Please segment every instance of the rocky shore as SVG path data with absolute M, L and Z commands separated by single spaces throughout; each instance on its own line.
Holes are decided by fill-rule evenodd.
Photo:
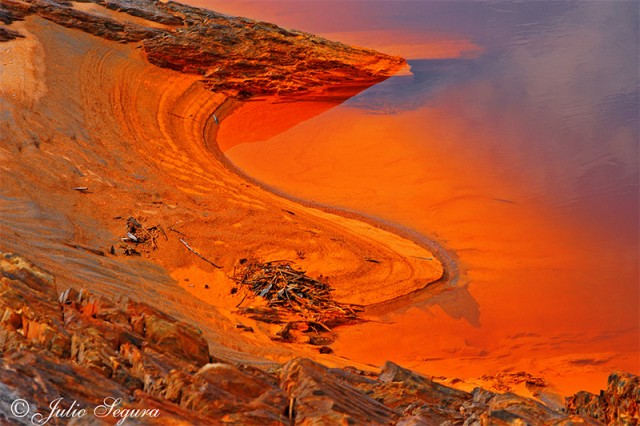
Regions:
M 388 361 L 377 374 L 362 371 L 352 367 L 328 368 L 309 359 L 297 358 L 266 371 L 240 363 L 229 363 L 218 359 L 199 330 L 145 304 L 126 298 L 116 301 L 91 294 L 84 290 L 67 289 L 59 293 L 53 276 L 18 255 L 3 253 L 0 257 L 0 372 L 0 420 L 13 424 L 30 424 L 30 416 L 17 417 L 14 400 L 29 401 L 28 413 L 49 415 L 51 402 L 62 398 L 60 407 L 86 410 L 87 414 L 70 419 L 71 412 L 52 419 L 51 424 L 110 424 L 127 416 L 139 424 L 167 424 L 310 425 L 314 424 L 427 425 L 474 425 L 531 424 L 559 425 L 638 424 L 639 377 L 620 373 L 611 376 L 608 389 L 599 396 L 581 393 L 569 398 L 565 410 L 552 410 L 539 402 L 509 393 L 499 394 L 478 388 L 470 393 L 444 386 Z M 108 414 L 98 409 L 113 403 L 120 411 Z

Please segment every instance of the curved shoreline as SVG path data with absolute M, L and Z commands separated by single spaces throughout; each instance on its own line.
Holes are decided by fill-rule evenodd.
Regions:
M 64 9 L 74 20 L 61 29 L 58 15 L 50 16 L 47 9 L 34 9 L 28 19 L 39 33 L 64 34 L 67 40 L 84 40 L 78 49 L 69 49 L 54 40 L 46 45 L 47 52 L 83 53 L 76 59 L 83 67 L 65 82 L 65 92 L 58 94 L 62 105 L 70 95 L 82 100 L 68 116 L 74 134 L 60 135 L 61 141 L 67 138 L 77 142 L 76 133 L 94 139 L 90 154 L 95 156 L 98 148 L 105 150 L 104 157 L 113 158 L 113 170 L 119 170 L 120 186 L 109 182 L 114 194 L 131 187 L 138 195 L 134 197 L 118 195 L 116 205 L 136 211 L 145 197 L 184 201 L 180 221 L 191 215 L 189 244 L 205 246 L 228 269 L 243 257 L 297 256 L 311 273 L 331 276 L 337 299 L 363 305 L 369 305 L 410 293 L 443 278 L 443 259 L 426 248 L 433 245 L 416 243 L 417 237 L 406 238 L 394 227 L 363 215 L 297 200 L 256 182 L 255 190 L 246 190 L 245 183 L 254 181 L 230 165 L 222 155 L 206 143 L 211 130 L 212 114 L 234 106 L 227 100 L 235 91 L 213 90 L 212 81 L 202 78 L 201 73 L 189 74 L 181 66 L 179 50 L 172 43 L 159 41 L 150 29 L 131 38 L 129 33 L 107 34 L 109 40 L 138 41 L 144 49 L 132 50 L 130 46 L 108 47 L 95 25 L 84 26 L 78 17 L 89 17 L 100 22 L 105 19 L 74 9 Z M 296 76 L 310 84 L 312 97 L 324 99 L 344 99 L 387 76 L 403 64 L 404 60 L 321 40 L 314 36 L 269 29 L 257 33 L 243 20 L 239 27 L 268 44 L 271 38 L 293 37 L 299 45 L 299 60 L 310 62 Z M 161 255 L 156 260 L 170 272 L 187 262 L 180 257 Z M 113 113 L 101 121 L 83 111 L 95 111 L 100 103 Z M 102 80 L 100 90 L 112 93 L 106 99 L 93 82 L 85 78 L 97 69 Z M 139 209 L 170 221 L 178 220 L 175 212 Z M 239 72 L 234 81 L 242 87 L 251 85 L 252 79 Z M 271 87 L 270 92 L 284 94 L 298 91 L 287 85 Z M 286 211 L 290 208 L 302 213 L 294 220 L 281 214 L 274 204 Z M 206 61 L 217 54 L 213 51 L 203 52 L 194 48 L 198 60 Z M 187 10 L 205 23 L 206 19 L 227 19 Z M 188 41 L 200 34 L 190 26 L 190 31 L 179 33 Z M 122 72 L 109 73 L 110 67 L 126 69 L 129 76 L 120 79 Z M 78 173 L 89 183 L 95 164 L 89 163 L 91 174 Z M 50 69 L 65 67 L 45 58 Z M 138 182 L 149 182 L 142 196 Z M 177 87 L 168 87 L 166 78 L 179 83 Z M 139 73 L 137 84 L 129 80 L 134 73 Z M 281 66 L 273 57 L 266 65 Z M 243 65 L 244 56 L 231 57 Z M 80 158 L 84 158 L 84 146 L 79 145 Z M 152 168 L 140 173 L 142 163 Z M 102 216 L 101 210 L 95 210 L 90 216 Z M 109 231 L 117 233 L 116 226 L 108 225 Z M 128 167 L 132 168 L 132 174 L 122 173 Z M 100 174 L 112 175 L 111 169 Z M 215 166 L 206 165 L 213 159 Z M 326 60 L 318 62 L 317 55 Z
M 427 283 L 421 288 L 383 301 L 365 305 L 368 313 L 382 314 L 392 312 L 412 303 L 413 298 L 423 296 L 432 289 L 438 293 L 459 284 L 460 273 L 454 254 L 449 252 L 439 243 L 407 227 L 368 215 L 364 213 L 302 199 L 288 194 L 253 177 L 235 165 L 221 150 L 218 144 L 216 136 L 226 117 L 234 113 L 241 102 L 231 98 L 227 98 L 204 123 L 202 138 L 205 149 L 210 152 L 225 169 L 249 183 L 271 194 L 306 208 L 319 210 L 323 212 L 362 222 L 408 240 L 430 251 L 433 255 L 443 266 L 442 276 L 437 280 Z M 304 98 L 294 102 L 305 102 Z

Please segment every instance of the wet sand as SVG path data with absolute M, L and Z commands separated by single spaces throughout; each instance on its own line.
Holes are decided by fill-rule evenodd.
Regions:
M 235 312 L 242 295 L 231 296 L 233 266 L 242 258 L 291 259 L 311 274 L 330 276 L 336 299 L 354 303 L 373 304 L 417 290 L 442 277 L 442 266 L 429 249 L 370 220 L 302 205 L 268 192 L 229 171 L 210 148 L 217 130 L 213 113 L 223 122 L 234 107 L 225 96 L 207 91 L 197 78 L 150 66 L 135 47 L 111 42 L 31 16 L 15 27 L 29 35 L 29 44 L 23 46 L 20 39 L 2 45 L 13 52 L 11 64 L 2 64 L 2 128 L 5 145 L 2 152 L 1 177 L 0 231 L 3 235 L 2 250 L 20 253 L 56 275 L 59 290 L 72 286 L 116 298 L 129 297 L 140 299 L 203 329 L 217 357 L 262 365 L 299 356 L 322 358 L 324 363 L 340 366 L 359 363 L 339 357 L 319 354 L 316 348 L 306 345 L 283 345 L 270 340 L 275 327 L 253 323 Z M 159 240 L 157 250 L 126 258 L 118 247 L 129 215 L 149 226 L 162 225 L 169 238 Z M 190 246 L 224 268 L 219 271 L 190 253 L 179 240 L 185 239 Z M 234 326 L 238 323 L 253 325 L 256 333 L 242 333 Z M 4 76 L 33 75 L 32 79 L 11 80 Z M 39 99 L 29 97 L 40 91 L 47 94 Z M 116 246 L 117 256 L 108 254 L 111 245 Z M 74 191 L 74 187 L 89 187 L 87 192 Z

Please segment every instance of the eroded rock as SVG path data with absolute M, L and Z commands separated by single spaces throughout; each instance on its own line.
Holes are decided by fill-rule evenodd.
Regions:
M 465 420 L 464 412 L 460 412 L 464 404 L 471 400 L 471 395 L 466 392 L 447 387 L 391 362 L 385 362 L 378 379 L 383 383 L 372 390 L 372 396 L 386 405 L 393 408 L 406 416 L 416 416 L 415 421 L 424 421 L 430 424 L 439 424 L 445 421 L 451 421 L 461 423 Z
M 207 343 L 198 330 L 142 303 L 130 301 L 115 304 L 102 297 L 69 289 L 58 295 L 53 277 L 19 256 L 0 253 L 0 395 L 0 423 L 20 424 L 20 419 L 10 413 L 11 404 L 17 399 L 24 399 L 32 412 L 40 411 L 46 415 L 52 401 L 62 397 L 64 409 L 74 401 L 78 407 L 95 407 L 109 397 L 117 399 L 121 409 L 159 409 L 162 418 L 149 417 L 135 420 L 140 424 L 333 425 L 337 424 L 398 425 L 595 425 L 599 424 L 634 425 L 638 423 L 638 376 L 616 372 L 610 377 L 608 389 L 599 395 L 580 393 L 566 401 L 569 415 L 536 401 L 509 393 L 501 394 L 477 388 L 472 394 L 445 386 L 389 361 L 377 376 L 352 368 L 330 369 L 308 359 L 294 359 L 283 366 L 279 377 L 253 367 L 211 361 Z M 102 424 L 103 420 L 95 417 L 76 420 L 74 424 Z
M 478 388 L 472 392 L 472 400 L 462 405 L 462 411 L 468 416 L 464 425 L 481 424 L 509 425 L 522 424 L 552 424 L 565 418 L 565 414 L 551 409 L 538 402 L 531 399 L 525 398 L 512 393 L 497 394 Z
M 24 36 L 18 32 L 16 31 L 1 27 L 0 28 L 0 42 L 3 42 L 12 40 L 18 38 L 23 38 Z
M 291 400 L 292 408 L 295 412 L 295 424 L 303 425 L 330 424 L 359 424 L 382 425 L 391 424 L 399 417 L 398 413 L 367 395 L 363 392 L 349 385 L 343 380 L 329 373 L 327 368 L 308 359 L 294 359 L 283 367 L 280 386 L 287 394 Z
M 119 21 L 101 14 L 96 14 L 77 9 L 71 2 L 50 0 L 0 0 L 0 21 L 8 24 L 33 13 L 67 28 L 75 28 L 102 38 L 123 43 L 141 42 L 143 51 L 149 62 L 160 67 L 202 76 L 204 84 L 211 90 L 242 98 L 258 95 L 283 95 L 314 94 L 335 96 L 335 89 L 343 87 L 355 92 L 385 79 L 405 65 L 404 59 L 330 41 L 304 32 L 287 30 L 272 24 L 223 15 L 218 13 L 173 2 L 144 2 L 132 0 L 94 1 L 98 5 L 142 19 L 137 23 Z M 10 29 L 0 28 L 0 41 L 19 37 L 18 33 Z M 167 25 L 158 29 L 152 22 Z
M 614 372 L 609 376 L 607 389 L 602 391 L 597 395 L 582 391 L 566 399 L 567 412 L 571 414 L 585 415 L 598 420 L 606 424 L 625 425 L 640 425 L 640 377 L 632 374 L 621 372 Z
M 130 321 L 135 331 L 145 337 L 147 341 L 178 358 L 192 362 L 200 367 L 209 361 L 209 353 L 208 344 L 203 336 L 201 331 L 187 324 L 180 322 L 155 310 L 147 305 L 134 302 L 130 302 L 127 308 L 130 317 Z

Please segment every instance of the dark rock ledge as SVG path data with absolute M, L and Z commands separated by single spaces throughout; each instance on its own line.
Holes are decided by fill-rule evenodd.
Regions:
M 268 23 L 227 16 L 211 11 L 171 2 L 166 3 L 144 0 L 93 0 L 96 4 L 112 11 L 125 13 L 137 18 L 139 23 L 111 18 L 104 14 L 93 14 L 74 7 L 74 3 L 64 0 L 0 0 L 0 41 L 7 41 L 18 36 L 18 32 L 8 28 L 12 22 L 25 19 L 31 15 L 36 15 L 65 27 L 78 29 L 105 39 L 122 43 L 137 43 L 151 64 L 174 70 L 202 76 L 204 84 L 211 90 L 242 98 L 258 95 L 291 95 L 312 94 L 326 96 L 341 88 L 363 88 L 386 79 L 405 65 L 404 59 L 330 41 L 304 32 L 287 30 Z

